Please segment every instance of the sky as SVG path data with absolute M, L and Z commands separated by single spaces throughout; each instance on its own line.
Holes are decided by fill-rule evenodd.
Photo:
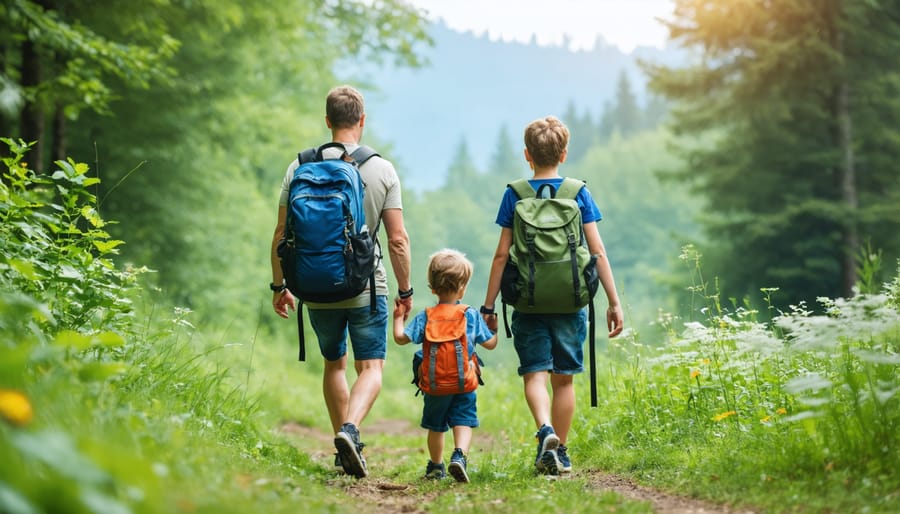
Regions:
M 539 44 L 561 45 L 566 34 L 570 39 L 569 48 L 573 50 L 589 50 L 593 48 L 598 34 L 609 43 L 629 54 L 636 46 L 664 47 L 667 31 L 655 18 L 668 16 L 673 9 L 674 0 L 405 0 L 410 4 L 426 11 L 429 19 L 442 19 L 452 30 L 473 31 L 477 36 L 487 32 L 492 39 L 527 42 L 534 36 Z

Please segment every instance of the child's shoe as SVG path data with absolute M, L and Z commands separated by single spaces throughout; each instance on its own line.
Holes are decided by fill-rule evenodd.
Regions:
M 449 472 L 457 482 L 466 483 L 470 482 L 467 473 L 467 461 L 465 456 L 460 448 L 455 448 L 451 458 L 450 463 L 448 468 Z
M 545 424 L 541 426 L 536 435 L 538 441 L 537 450 L 537 454 L 535 462 L 535 466 L 538 471 L 547 474 L 554 475 L 558 475 L 560 466 L 557 455 L 557 451 L 560 441 L 558 437 L 551 426 Z
M 429 460 L 426 467 L 426 471 L 424 477 L 425 479 L 438 480 L 445 478 L 446 475 L 444 463 L 436 464 L 432 463 L 429 458 Z
M 559 470 L 562 473 L 568 473 L 572 471 L 572 467 L 571 462 L 567 454 L 567 447 L 564 445 L 559 445 L 557 449 L 557 459 L 560 465 Z

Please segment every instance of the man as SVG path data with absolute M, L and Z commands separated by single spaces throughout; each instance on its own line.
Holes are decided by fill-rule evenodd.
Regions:
M 316 334 L 324 362 L 323 393 L 335 436 L 335 466 L 358 478 L 366 477 L 368 473 L 358 429 L 380 393 L 387 342 L 387 279 L 383 263 L 379 260 L 375 275 L 376 291 L 376 312 L 372 313 L 369 288 L 355 298 L 335 303 L 305 302 L 309 310 L 310 323 Z M 367 228 L 377 235 L 379 225 L 384 225 L 388 243 L 387 248 L 399 291 L 400 300 L 409 312 L 412 307 L 412 288 L 410 282 L 410 246 L 402 215 L 401 184 L 392 163 L 375 155 L 360 166 L 360 173 L 366 185 L 364 207 Z M 360 92 L 350 86 L 340 86 L 331 90 L 327 97 L 325 122 L 332 133 L 332 141 L 343 145 L 349 155 L 359 146 L 365 122 L 364 101 Z M 288 309 L 295 310 L 295 297 L 286 287 L 277 252 L 278 243 L 284 235 L 290 182 L 298 163 L 295 159 L 289 166 L 283 182 L 271 251 L 273 306 L 279 317 L 288 318 Z M 350 388 L 346 375 L 348 331 L 352 348 L 357 378 Z M 340 149 L 328 148 L 337 155 L 324 154 L 328 158 L 340 157 Z

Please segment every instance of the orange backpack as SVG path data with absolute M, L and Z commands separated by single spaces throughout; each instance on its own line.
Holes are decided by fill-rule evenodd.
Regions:
M 474 352 L 469 353 L 469 344 L 466 332 L 467 322 L 465 313 L 469 306 L 462 304 L 439 304 L 425 310 L 426 318 L 425 333 L 422 352 L 422 361 L 418 368 L 418 386 L 421 391 L 433 395 L 448 395 L 475 391 L 481 381 L 478 357 Z

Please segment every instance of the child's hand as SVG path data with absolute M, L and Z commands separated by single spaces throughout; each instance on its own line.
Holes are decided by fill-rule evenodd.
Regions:
M 405 303 L 399 298 L 395 298 L 393 316 L 396 320 L 398 318 L 402 318 L 405 320 L 408 314 L 407 307 Z

